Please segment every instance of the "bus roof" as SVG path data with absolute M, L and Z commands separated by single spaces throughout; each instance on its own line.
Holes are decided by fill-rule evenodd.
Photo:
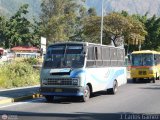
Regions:
M 134 51 L 130 54 L 142 54 L 149 53 L 156 54 L 160 54 L 160 52 L 156 51 L 148 50 L 143 50 L 139 51 Z
M 87 42 L 83 42 L 71 41 L 67 41 L 65 42 L 58 42 L 50 44 L 50 45 L 63 44 L 87 44 Z
M 90 45 L 98 45 L 111 47 L 115 48 L 119 48 L 124 49 L 123 47 L 118 47 L 120 46 L 116 47 L 112 45 L 105 45 L 101 44 L 103 45 L 97 43 L 83 42 L 72 41 L 68 41 L 66 42 L 59 42 L 52 44 L 48 45 L 50 46 L 54 45 L 67 44 L 77 44 Z

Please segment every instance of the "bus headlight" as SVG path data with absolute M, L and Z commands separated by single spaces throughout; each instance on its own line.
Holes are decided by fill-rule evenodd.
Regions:
M 150 67 L 149 70 L 149 74 L 153 74 L 154 72 L 154 71 L 153 67 Z
M 74 79 L 73 81 L 72 79 L 72 84 L 74 85 L 78 85 L 78 79 Z

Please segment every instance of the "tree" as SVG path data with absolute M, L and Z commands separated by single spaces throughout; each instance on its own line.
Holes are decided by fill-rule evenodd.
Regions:
M 0 16 L 0 46 L 4 46 L 5 42 L 5 31 L 6 27 L 5 29 L 6 23 L 6 18 L 4 16 Z
M 91 8 L 88 9 L 88 15 L 91 16 L 96 16 L 97 15 L 96 10 L 96 9 L 91 7 Z
M 77 1 L 73 0 L 43 0 L 42 5 L 41 3 L 42 13 L 40 17 L 42 24 L 43 32 L 43 36 L 47 37 L 47 38 L 49 42 L 64 41 L 72 39 L 74 39 L 76 35 L 77 34 L 81 32 L 76 30 L 78 30 L 77 28 L 81 25 L 78 25 L 82 22 L 78 22 L 84 14 L 84 10 L 83 3 L 86 1 L 81 0 Z
M 41 30 L 43 30 L 40 22 L 38 22 L 34 19 L 33 21 L 35 22 L 32 24 L 32 28 L 33 32 L 31 32 L 32 40 L 31 41 L 31 45 L 36 46 L 40 48 L 40 43 L 41 45 L 40 41 L 43 31 Z
M 148 49 L 155 50 L 159 48 L 160 44 L 160 18 L 159 18 L 154 15 L 150 18 L 148 19 L 147 19 L 145 23 L 144 23 L 148 32 L 148 34 L 145 38 L 145 42 L 143 46 L 141 47 L 144 49 Z
M 143 25 L 144 24 L 139 21 L 139 20 L 132 18 L 134 17 L 129 16 L 127 17 L 129 24 L 130 22 L 130 28 L 129 26 L 126 33 L 124 33 L 125 38 L 126 36 L 125 41 L 126 43 L 134 45 L 140 45 L 144 43 L 145 37 L 148 33 L 147 32 L 145 29 L 145 26 Z
M 126 11 L 122 10 L 121 14 L 125 17 L 129 16 L 129 13 Z
M 14 46 L 25 45 L 31 45 L 32 35 L 30 34 L 31 32 L 31 23 L 23 16 L 28 13 L 27 7 L 28 9 L 28 4 L 23 4 L 25 5 L 22 5 L 16 13 L 7 21 L 6 25 L 5 38 L 6 36 L 5 45 L 6 48 L 10 48 Z
M 103 43 L 106 44 L 112 42 L 110 41 L 111 39 L 115 46 L 121 45 L 123 41 L 122 41 L 124 38 L 124 42 L 130 44 L 134 44 L 143 43 L 144 39 L 144 37 L 147 33 L 144 28 L 143 24 L 137 20 L 129 16 L 125 17 L 122 15 L 118 13 L 113 12 L 108 15 L 104 17 L 103 34 Z M 93 42 L 99 42 L 100 40 L 100 27 L 101 17 L 95 16 L 87 18 L 86 23 L 84 27 L 85 31 L 84 31 L 86 36 L 91 39 L 92 37 Z
M 84 26 L 83 27 L 84 31 L 83 32 L 85 36 L 85 41 L 89 42 L 100 43 L 100 28 L 101 24 L 100 21 L 101 23 L 101 18 L 97 16 L 92 16 L 85 18 Z

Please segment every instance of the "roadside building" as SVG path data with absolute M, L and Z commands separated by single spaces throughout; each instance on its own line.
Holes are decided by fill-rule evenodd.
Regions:
M 16 57 L 21 57 L 28 58 L 32 57 L 33 58 L 38 58 L 40 55 L 40 49 L 36 47 L 22 46 L 19 46 L 11 48 L 11 51 L 14 52 Z

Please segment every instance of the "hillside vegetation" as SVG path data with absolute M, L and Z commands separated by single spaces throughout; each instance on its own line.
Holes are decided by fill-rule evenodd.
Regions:
M 155 14 L 155 15 L 160 16 L 160 0 L 104 0 L 104 7 L 106 11 L 106 13 L 107 13 L 115 11 L 120 11 L 124 10 L 131 14 L 139 14 L 144 15 L 147 11 L 149 14 L 149 16 L 151 16 Z M 87 6 L 94 7 L 96 7 L 97 11 L 99 14 L 100 16 L 101 12 L 101 1 L 103 0 L 86 0 Z
M 29 4 L 29 8 L 28 9 L 30 14 L 27 15 L 27 18 L 31 20 L 32 20 L 33 16 L 34 17 L 37 19 L 39 19 L 40 10 L 41 10 L 40 8 L 41 0 L 0 0 L 0 15 L 4 15 L 8 17 L 9 17 L 15 14 L 16 12 L 19 8 L 21 6 L 24 4 Z
M 16 46 L 25 46 L 23 45 L 40 47 L 40 40 L 41 36 L 47 38 L 47 45 L 51 43 L 65 41 L 83 41 L 96 43 L 100 43 L 100 35 L 101 17 L 95 10 L 100 10 L 101 6 L 101 0 L 20 0 L 0 0 L 0 7 L 1 11 L 0 20 L 0 46 L 7 49 Z M 108 14 L 104 14 L 103 33 L 103 44 L 110 44 L 111 40 L 117 46 L 124 44 L 127 50 L 125 50 L 131 52 L 134 50 L 138 50 L 141 45 L 141 49 L 149 49 L 160 50 L 160 17 L 157 15 L 150 15 L 150 11 L 158 14 L 159 12 L 160 1 L 142 0 L 133 1 L 129 0 L 104 0 L 104 4 L 105 12 L 109 12 Z M 9 17 L 6 17 L 1 13 L 14 14 Z M 32 19 L 35 13 L 38 16 L 39 20 Z M 29 21 L 25 16 L 32 16 L 30 17 L 33 22 Z M 129 14 L 133 11 L 136 14 Z M 142 10 L 144 14 L 140 14 Z M 16 10 L 19 5 L 20 7 Z

